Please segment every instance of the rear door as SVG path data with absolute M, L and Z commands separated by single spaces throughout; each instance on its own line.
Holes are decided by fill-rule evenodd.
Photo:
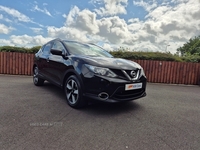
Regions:
M 42 50 L 37 59 L 38 59 L 38 67 L 41 75 L 45 77 L 47 79 L 49 79 L 49 72 L 48 74 L 49 70 L 48 72 L 49 64 L 49 60 L 50 50 L 52 46 L 52 43 L 51 42 L 47 43 L 47 44 L 43 46 Z

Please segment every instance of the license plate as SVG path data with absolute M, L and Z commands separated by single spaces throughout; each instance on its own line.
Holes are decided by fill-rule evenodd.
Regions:
M 126 84 L 125 86 L 125 90 L 129 90 L 140 89 L 142 88 L 142 83 L 137 83 L 133 84 Z

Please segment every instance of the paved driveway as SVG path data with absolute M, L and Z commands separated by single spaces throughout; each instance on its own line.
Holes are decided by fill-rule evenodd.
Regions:
M 58 88 L 48 83 L 41 87 L 37 87 L 32 84 L 32 78 L 25 76 L 16 76 L 0 75 L 0 150 L 41 150 L 43 149 L 50 150 L 124 150 L 128 149 L 133 150 L 200 150 L 200 86 L 194 86 L 165 85 L 161 84 L 148 84 L 147 89 L 147 97 L 121 105 L 121 104 L 114 105 L 104 104 L 93 104 L 81 110 L 72 109 L 66 104 L 64 93 Z

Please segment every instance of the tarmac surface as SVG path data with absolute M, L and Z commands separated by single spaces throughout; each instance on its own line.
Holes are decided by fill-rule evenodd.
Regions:
M 148 83 L 147 88 L 147 97 L 123 104 L 116 104 L 98 103 L 92 104 L 82 109 L 74 109 L 68 106 L 63 91 L 55 86 L 46 82 L 44 86 L 38 87 L 32 83 L 32 77 L 28 76 L 20 76 L 0 75 L 0 149 L 3 150 L 88 150 L 176 150 L 200 150 L 200 86 L 194 86 L 157 84 Z

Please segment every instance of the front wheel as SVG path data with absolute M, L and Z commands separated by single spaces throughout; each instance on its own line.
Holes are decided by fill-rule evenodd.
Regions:
M 33 82 L 36 86 L 40 86 L 43 85 L 44 81 L 44 80 L 38 77 L 38 67 L 36 67 L 38 66 L 34 67 L 33 72 Z
M 81 86 L 79 81 L 76 76 L 72 75 L 66 80 L 65 84 L 65 88 L 64 88 L 67 101 L 70 106 L 74 108 L 78 108 L 82 107 L 86 105 L 86 101 L 83 99 Z

